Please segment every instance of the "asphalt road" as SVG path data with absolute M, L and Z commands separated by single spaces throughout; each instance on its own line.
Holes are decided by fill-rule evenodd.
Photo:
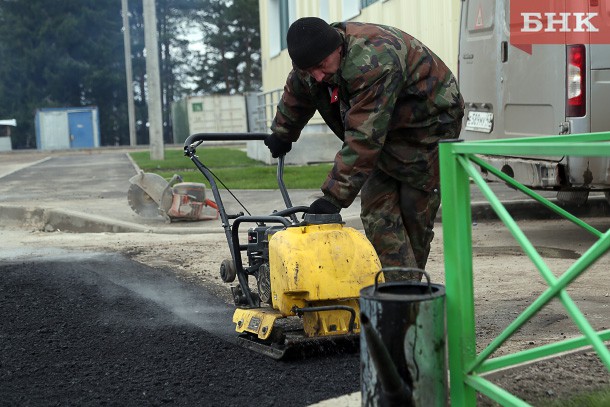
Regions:
M 125 405 L 236 406 L 245 405 L 268 406 L 303 406 L 357 391 L 359 387 L 359 358 L 357 353 L 277 362 L 235 345 L 232 327 L 225 323 L 233 311 L 201 287 L 180 281 L 172 272 L 147 267 L 118 255 L 51 252 L 41 260 L 3 261 L 0 265 L 0 395 L 0 406 L 101 405 Z

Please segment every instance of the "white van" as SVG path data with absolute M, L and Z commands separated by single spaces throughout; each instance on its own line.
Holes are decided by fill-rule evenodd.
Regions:
M 458 70 L 459 82 L 466 106 L 462 138 L 466 140 L 477 140 L 610 131 L 610 45 L 565 44 L 557 45 L 532 45 L 529 51 L 510 45 L 510 0 L 462 0 Z M 590 191 L 596 190 L 603 191 L 610 190 L 610 157 L 529 157 L 483 157 L 492 165 L 532 189 L 558 191 L 558 199 L 565 202 L 584 203 Z M 587 3 L 605 8 L 606 2 L 588 1 Z M 558 2 L 571 0 L 543 0 Z

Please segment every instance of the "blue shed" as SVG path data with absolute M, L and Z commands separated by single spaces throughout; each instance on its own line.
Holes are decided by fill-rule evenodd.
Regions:
M 100 147 L 99 117 L 97 107 L 68 107 L 66 108 L 43 108 L 36 111 L 35 123 L 37 148 L 40 150 L 50 150 L 80 148 L 87 148 Z

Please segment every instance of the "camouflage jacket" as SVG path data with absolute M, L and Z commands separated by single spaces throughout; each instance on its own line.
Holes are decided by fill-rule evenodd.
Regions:
M 345 142 L 336 156 L 334 166 L 321 189 L 329 199 L 344 208 L 351 204 L 374 167 L 378 166 L 385 172 L 422 190 L 430 190 L 438 186 L 438 139 L 457 137 L 460 121 L 463 115 L 464 105 L 455 77 L 444 63 L 417 39 L 393 27 L 361 23 L 333 23 L 333 27 L 344 37 L 340 68 L 333 78 L 332 84 L 318 83 L 307 73 L 295 68 L 289 75 L 271 127 L 272 131 L 285 140 L 294 142 L 299 138 L 301 131 L 317 110 L 333 132 Z

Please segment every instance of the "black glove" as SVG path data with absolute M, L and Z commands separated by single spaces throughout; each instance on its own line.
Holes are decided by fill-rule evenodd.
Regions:
M 319 198 L 310 205 L 308 213 L 313 214 L 335 214 L 340 212 L 341 208 L 337 206 L 328 200 L 323 198 Z
M 284 155 L 290 151 L 292 147 L 292 142 L 288 142 L 281 139 L 274 132 L 264 140 L 264 144 L 268 147 L 271 153 L 273 158 L 277 158 Z

